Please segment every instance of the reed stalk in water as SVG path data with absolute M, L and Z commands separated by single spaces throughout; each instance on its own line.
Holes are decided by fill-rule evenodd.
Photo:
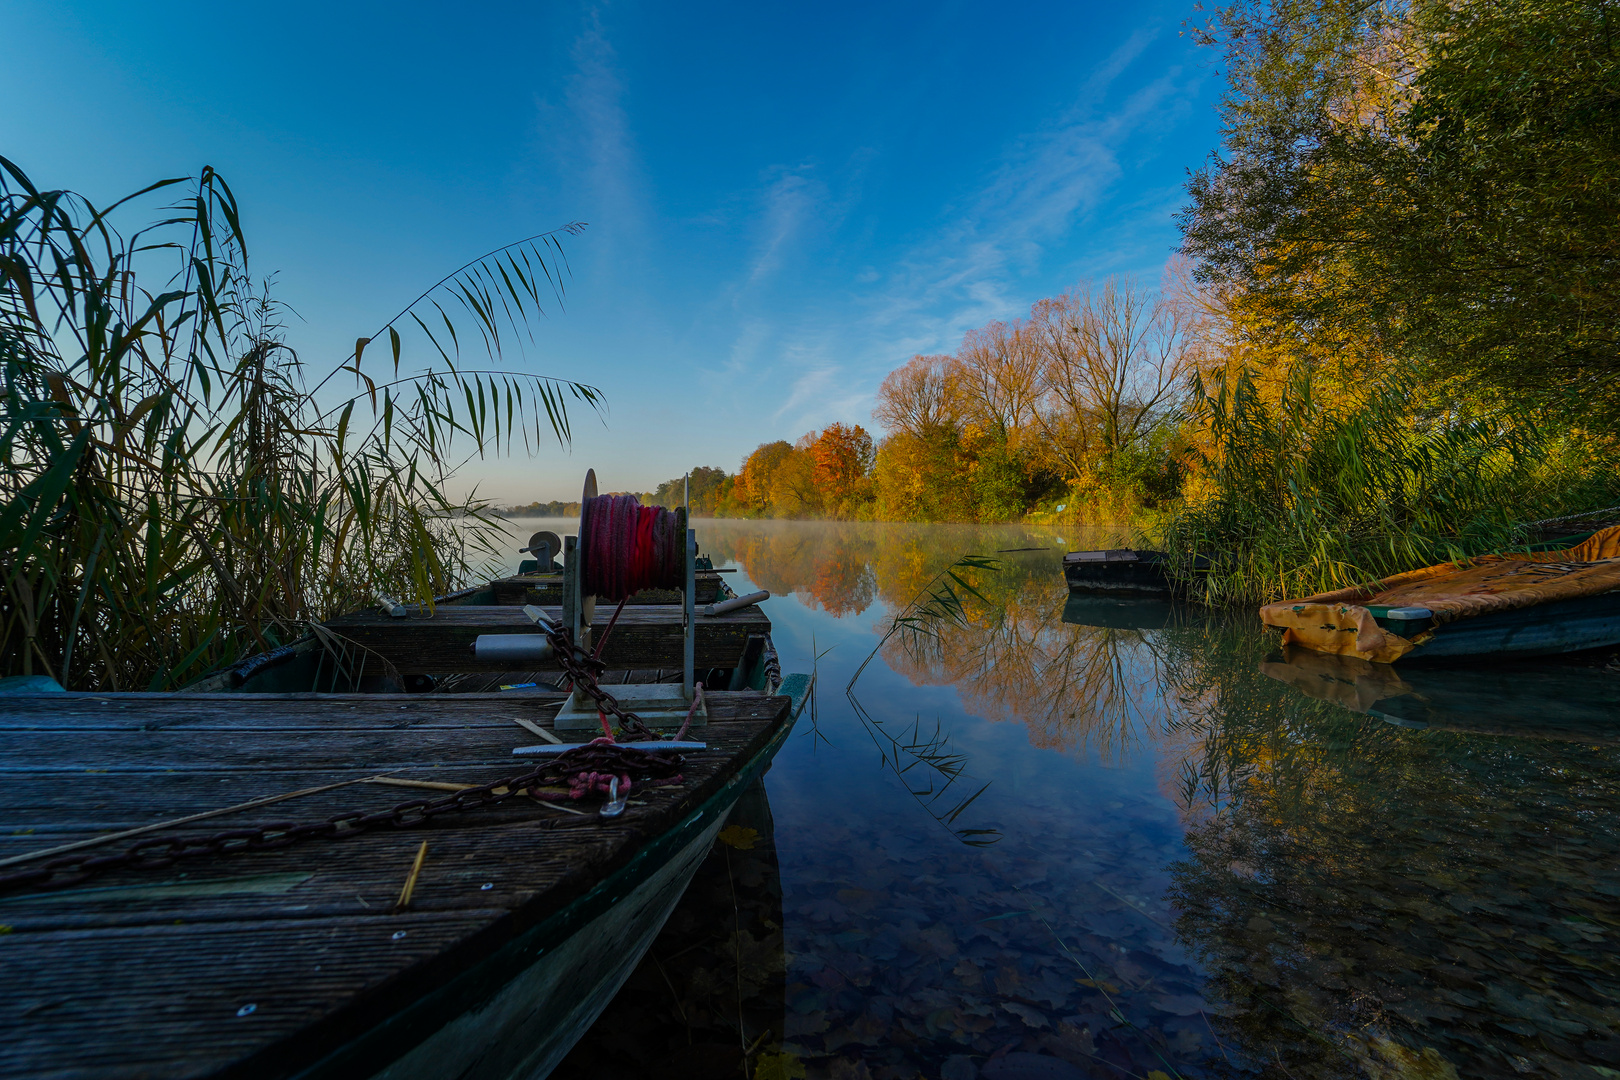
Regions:
M 463 338 L 497 363 L 561 295 L 567 268 L 559 240 L 581 226 L 531 238 L 473 261 L 428 290 L 309 387 L 303 361 L 283 339 L 279 305 L 248 274 L 247 247 L 235 198 L 218 173 L 160 181 L 105 209 L 67 191 L 41 190 L 13 163 L 0 157 L 0 669 L 0 675 L 43 674 L 79 690 L 159 690 L 179 687 L 214 668 L 299 636 L 309 624 L 389 595 L 423 602 L 466 581 L 492 547 L 501 527 L 478 499 L 450 494 L 456 459 L 569 438 L 569 402 L 599 407 L 600 394 L 590 386 L 507 370 L 462 366 Z M 156 219 L 126 236 L 114 224 L 145 206 Z M 416 350 L 432 359 L 412 365 Z

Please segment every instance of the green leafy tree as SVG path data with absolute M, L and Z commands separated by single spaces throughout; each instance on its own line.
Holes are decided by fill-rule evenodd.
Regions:
M 1191 182 L 1192 203 L 1183 217 L 1187 246 L 1208 281 L 1248 291 L 1274 336 L 1300 344 L 1350 328 L 1377 351 L 1429 363 L 1438 374 L 1472 379 L 1477 388 L 1552 405 L 1605 425 L 1620 415 L 1620 69 L 1610 5 L 1577 0 L 1415 0 L 1243 0 L 1220 10 L 1205 36 L 1224 50 L 1230 74 L 1222 151 Z

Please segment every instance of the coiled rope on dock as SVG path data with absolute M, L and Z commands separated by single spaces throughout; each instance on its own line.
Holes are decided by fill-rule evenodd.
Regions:
M 687 527 L 686 510 L 642 505 L 634 495 L 607 495 L 586 499 L 581 508 L 580 545 L 585 554 L 581 593 L 618 602 L 643 589 L 680 589 L 685 585 L 684 561 Z

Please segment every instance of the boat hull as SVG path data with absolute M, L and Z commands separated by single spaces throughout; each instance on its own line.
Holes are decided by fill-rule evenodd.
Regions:
M 1620 645 L 1620 593 L 1608 593 L 1479 616 L 1442 625 L 1429 641 L 1408 652 L 1401 661 L 1404 665 L 1418 660 L 1529 657 L 1559 654 Z
M 602 1012 L 653 942 L 744 790 L 764 773 L 792 728 L 786 722 L 752 760 L 678 826 L 649 842 L 632 860 L 589 892 L 479 964 L 299 1075 L 310 1078 L 372 1076 L 379 1080 L 446 1080 L 465 1076 L 485 1080 L 539 1080 L 548 1075 Z
M 1171 592 L 1171 583 L 1165 571 L 1161 554 L 1156 552 L 1121 550 L 1072 552 L 1065 556 L 1063 563 L 1065 579 L 1070 589 L 1079 592 L 1113 592 L 1160 596 L 1168 596 Z
M 397 1062 L 375 1074 L 376 1080 L 438 1080 L 449 1077 L 543 1078 L 549 1074 L 607 1006 L 654 941 L 703 860 L 732 808 L 728 808 L 644 882 L 513 979 L 483 1007 L 463 1013 Z

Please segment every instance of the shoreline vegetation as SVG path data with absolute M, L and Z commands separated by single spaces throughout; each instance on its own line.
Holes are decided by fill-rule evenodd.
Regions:
M 916 355 L 888 374 L 875 396 L 873 432 L 845 421 L 756 448 L 732 474 L 711 466 L 691 470 L 693 509 L 714 516 L 1110 525 L 1190 566 L 1196 552 L 1213 565 L 1186 582 L 1194 600 L 1246 605 L 1376 580 L 1402 570 L 1529 543 L 1526 524 L 1620 505 L 1620 64 L 1606 7 L 1567 0 L 1234 0 L 1190 32 L 1218 55 L 1226 79 L 1220 148 L 1189 180 L 1181 249 L 1156 287 L 1114 276 L 1033 303 L 1026 316 L 974 328 L 951 355 Z M 237 200 L 217 172 L 160 181 L 102 208 L 67 190 L 39 189 L 16 163 L 0 158 L 0 676 L 42 674 L 79 690 L 170 690 L 384 595 L 427 603 L 498 564 L 504 520 L 488 501 L 448 495 L 459 462 L 569 441 L 569 408 L 600 408 L 594 386 L 506 368 L 501 359 L 562 296 L 569 271 L 560 243 L 579 223 L 487 253 L 428 288 L 341 359 L 310 368 L 286 341 L 272 278 L 252 278 Z M 650 502 L 679 503 L 679 477 L 646 494 Z M 572 503 L 534 503 L 519 513 L 578 512 Z
M 1190 180 L 1182 250 L 1157 290 L 1117 277 L 1034 302 L 1027 317 L 971 329 L 953 355 L 916 355 L 883 380 L 872 415 L 883 436 L 844 422 L 757 448 L 733 473 L 707 466 L 691 472 L 694 510 L 713 516 L 1121 525 L 1180 565 L 1203 553 L 1214 566 L 1186 582 L 1196 600 L 1247 605 L 1370 582 L 1407 569 L 1527 545 L 1531 523 L 1620 505 L 1620 61 L 1605 8 L 1553 1 L 1366 3 L 1343 0 L 1237 0 L 1191 32 L 1222 58 L 1222 146 Z M 679 478 L 652 492 L 653 501 L 680 501 Z
M 159 691 L 176 689 L 249 655 L 290 643 L 325 620 L 388 596 L 425 603 L 479 574 L 504 544 L 502 524 L 481 501 L 448 495 L 457 460 L 569 440 L 569 406 L 598 407 L 601 393 L 589 385 L 502 369 L 501 353 L 560 297 L 567 269 L 560 240 L 581 230 L 578 224 L 516 242 L 469 263 L 424 291 L 342 359 L 311 370 L 286 342 L 272 280 L 252 278 L 236 198 L 217 172 L 157 182 L 106 208 L 68 191 L 38 188 L 17 164 L 0 157 L 0 635 L 0 676 L 43 675 L 72 690 Z M 467 364 L 458 340 L 487 364 Z

